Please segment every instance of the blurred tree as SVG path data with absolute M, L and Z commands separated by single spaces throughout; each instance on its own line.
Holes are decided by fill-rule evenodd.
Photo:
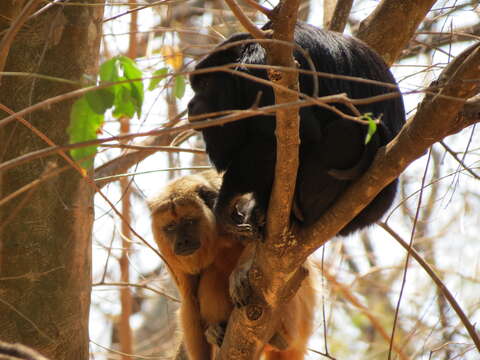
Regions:
M 14 167 L 1 171 L 0 191 L 2 200 L 26 186 L 28 190 L 9 201 L 1 203 L 0 213 L 0 340 L 20 342 L 33 347 L 46 356 L 55 359 L 88 359 L 88 327 L 91 279 L 91 233 L 93 217 L 93 189 L 58 155 L 31 161 L 20 163 Z M 0 96 L 1 116 L 3 120 L 12 113 L 78 88 L 85 75 L 95 75 L 101 36 L 102 1 L 80 0 L 75 7 L 36 1 L 24 1 L 4 0 L 0 5 L 1 71 L 18 72 L 16 76 L 7 73 L 1 74 Z M 41 149 L 47 146 L 41 134 L 57 145 L 64 145 L 68 143 L 67 131 L 72 100 L 67 100 L 57 104 L 41 106 L 23 119 L 19 116 L 7 124 L 1 119 L 0 161 L 5 165 L 21 156 Z M 81 4 L 97 4 L 101 6 L 88 7 Z M 36 133 L 26 125 L 37 128 Z

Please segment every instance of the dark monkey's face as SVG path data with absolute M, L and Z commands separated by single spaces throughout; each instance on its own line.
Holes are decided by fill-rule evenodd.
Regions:
M 194 96 L 188 104 L 188 110 L 190 121 L 203 120 L 192 118 L 198 115 L 203 115 L 228 110 L 233 110 L 244 109 L 252 105 L 251 101 L 255 100 L 257 92 L 253 87 L 255 83 L 250 84 L 246 94 L 239 86 L 240 82 L 245 80 L 221 69 L 209 71 L 209 68 L 213 68 L 237 62 L 242 50 L 241 42 L 249 38 L 249 34 L 237 34 L 230 39 L 231 45 L 229 44 L 222 48 L 215 51 L 213 56 L 209 56 L 203 59 L 195 68 L 195 70 L 208 70 L 190 74 L 190 84 L 194 92 Z
M 240 96 L 235 90 L 236 83 L 232 75 L 223 73 L 216 72 L 210 73 L 194 75 L 190 76 L 190 80 L 191 86 L 194 91 L 194 96 L 189 102 L 188 107 L 189 121 L 198 121 L 205 120 L 206 117 L 195 119 L 195 116 L 212 114 L 212 118 L 219 115 L 214 113 L 221 111 L 240 109 L 235 100 Z
M 214 87 L 212 81 L 214 82 L 214 78 L 210 77 L 206 74 L 202 75 L 190 76 L 190 82 L 191 86 L 194 91 L 194 96 L 188 104 L 188 113 L 190 117 L 203 114 L 207 114 L 216 110 L 211 105 L 212 99 L 214 95 Z

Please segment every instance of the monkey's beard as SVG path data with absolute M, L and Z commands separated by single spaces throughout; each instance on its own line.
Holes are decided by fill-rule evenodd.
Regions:
M 208 237 L 202 238 L 202 244 L 198 250 L 193 253 L 189 255 L 183 256 L 177 255 L 176 258 L 179 263 L 180 263 L 182 268 L 187 272 L 191 274 L 199 274 L 202 270 L 206 268 L 213 263 L 216 256 L 218 252 L 218 245 L 215 244 L 215 240 Z

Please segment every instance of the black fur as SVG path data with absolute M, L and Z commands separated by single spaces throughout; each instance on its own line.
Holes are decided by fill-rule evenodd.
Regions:
M 300 144 L 300 163 L 298 171 L 293 218 L 306 226 L 316 221 L 336 200 L 339 196 L 371 163 L 378 148 L 385 145 L 399 132 L 405 121 L 403 99 L 399 96 L 392 99 L 357 107 L 362 114 L 371 113 L 374 118 L 381 116 L 382 123 L 369 143 L 365 145 L 367 126 L 347 120 L 321 107 L 313 106 L 301 108 Z M 275 158 L 275 118 L 271 116 L 255 116 L 225 125 L 202 129 L 208 155 L 217 170 L 225 172 L 216 207 L 216 213 L 222 223 L 228 223 L 231 206 L 238 195 L 252 192 L 260 211 L 264 213 L 267 209 L 273 181 Z M 392 84 L 397 84 L 388 68 L 380 57 L 363 42 L 337 33 L 325 31 L 303 23 L 298 23 L 295 32 L 295 42 L 309 54 L 316 71 L 364 78 Z M 189 105 L 189 116 L 224 110 L 247 109 L 258 102 L 258 106 L 274 105 L 274 96 L 271 87 L 225 72 L 217 71 L 212 73 L 192 75 L 190 81 L 195 94 Z M 236 70 L 268 80 L 265 70 L 247 68 L 241 64 L 266 64 L 265 52 L 259 44 L 248 42 L 231 47 L 224 47 L 230 43 L 252 38 L 247 34 L 236 34 L 218 46 L 224 50 L 217 50 L 198 63 L 196 70 L 238 62 Z M 345 93 L 351 98 L 358 99 L 398 91 L 388 87 L 347 80 L 318 77 L 319 96 Z M 355 218 L 340 231 L 341 236 L 376 222 L 391 205 L 396 192 L 397 180 L 388 186 Z M 313 76 L 301 73 L 299 80 L 301 92 L 312 96 L 314 91 Z M 296 49 L 294 56 L 302 69 L 312 70 L 303 55 Z M 340 104 L 334 104 L 339 110 L 351 114 L 347 108 Z

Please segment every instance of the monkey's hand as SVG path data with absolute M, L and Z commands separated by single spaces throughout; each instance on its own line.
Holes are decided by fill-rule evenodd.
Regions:
M 207 340 L 210 344 L 215 345 L 219 347 L 222 345 L 225 334 L 227 324 L 225 323 L 220 323 L 213 325 L 209 325 L 205 332 L 205 336 Z
M 249 260 L 237 267 L 231 274 L 229 280 L 229 289 L 231 300 L 235 307 L 241 307 L 249 304 L 252 293 L 252 289 L 250 284 L 248 275 L 253 259 L 249 259 Z

